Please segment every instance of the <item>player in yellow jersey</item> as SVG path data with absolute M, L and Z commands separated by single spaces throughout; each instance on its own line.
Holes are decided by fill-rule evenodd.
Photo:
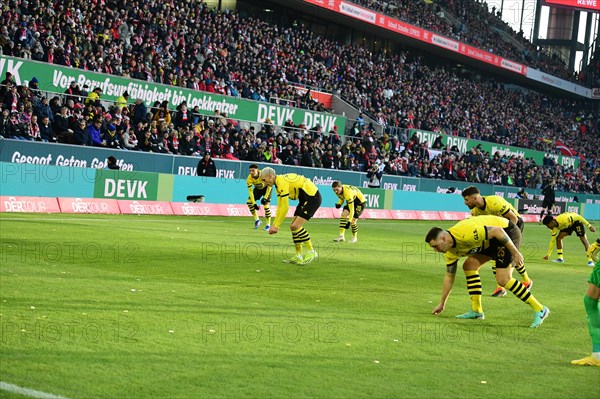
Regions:
M 461 257 L 468 257 L 463 264 L 463 270 L 466 276 L 468 290 L 471 297 L 472 308 L 469 312 L 455 317 L 463 319 L 485 319 L 481 302 L 481 282 L 479 274 L 479 270 L 482 265 L 491 260 L 495 260 L 497 269 L 496 278 L 498 284 L 507 289 L 533 309 L 535 318 L 529 327 L 534 328 L 539 327 L 550 313 L 549 309 L 541 304 L 522 283 L 512 277 L 512 264 L 523 266 L 524 260 L 518 248 L 521 238 L 521 233 L 518 227 L 504 217 L 490 216 L 476 216 L 459 222 L 447 230 L 436 227 L 432 228 L 428 233 L 425 240 L 435 251 L 445 254 L 446 264 L 446 272 L 443 284 L 440 304 L 435 307 L 432 313 L 437 315 L 443 312 L 454 283 L 458 262 Z
M 316 185 L 309 179 L 303 176 L 291 173 L 287 174 L 277 175 L 274 169 L 267 167 L 262 170 L 262 177 L 264 182 L 270 187 L 275 186 L 278 201 L 275 219 L 269 230 L 269 234 L 276 234 L 287 214 L 289 207 L 289 200 L 298 200 L 298 204 L 295 211 L 290 227 L 295 248 L 295 256 L 283 262 L 290 263 L 302 265 L 308 264 L 317 258 L 317 253 L 314 249 L 308 232 L 303 227 L 306 222 L 311 219 L 320 206 L 322 201 L 321 195 Z
M 492 215 L 506 218 L 516 225 L 522 233 L 524 228 L 524 222 L 522 218 L 515 208 L 507 201 L 503 198 L 495 195 L 485 196 L 481 196 L 479 188 L 472 186 L 463 189 L 462 194 L 465 204 L 470 209 L 473 216 L 486 215 Z M 514 266 L 515 268 L 522 277 L 522 283 L 530 290 L 534 282 L 529 277 L 525 267 Z M 506 296 L 507 292 L 504 288 L 498 285 L 492 294 L 492 297 L 501 297 Z M 492 271 L 496 276 L 496 265 L 492 261 Z
M 356 243 L 357 239 L 358 227 L 357 222 L 366 207 L 366 200 L 364 195 L 357 187 L 349 185 L 344 185 L 339 181 L 334 181 L 332 184 L 332 188 L 339 200 L 335 205 L 337 209 L 341 208 L 345 201 L 346 203 L 341 214 L 339 226 L 339 237 L 333 240 L 336 242 L 345 242 L 345 232 L 350 226 L 352 231 L 352 236 L 351 243 Z M 350 215 L 352 215 L 350 222 L 348 219 Z
M 271 187 L 265 184 L 261 176 L 261 172 L 256 164 L 251 164 L 249 168 L 249 174 L 246 180 L 249 196 L 247 202 L 248 207 L 254 218 L 255 223 L 254 228 L 257 230 L 261 223 L 260 219 L 258 215 L 259 206 L 255 202 L 260 199 L 265 211 L 265 217 L 267 221 L 265 228 L 265 230 L 269 230 L 271 221 L 270 198 L 271 200 Z
M 594 266 L 594 262 L 588 251 L 590 246 L 587 239 L 585 231 L 585 225 L 593 232 L 597 231 L 594 226 L 581 216 L 575 213 L 565 212 L 555 217 L 548 215 L 543 218 L 543 223 L 547 228 L 551 230 L 551 238 L 547 255 L 543 257 L 543 260 L 548 260 L 553 251 L 556 242 L 558 258 L 552 262 L 564 263 L 562 241 L 564 237 L 569 236 L 574 232 L 580 239 L 586 251 L 588 266 Z
M 586 253 L 589 259 L 590 258 L 595 262 L 599 259 L 598 255 L 600 252 L 600 238 L 598 238 L 594 243 L 590 244 L 590 245 Z M 588 261 L 588 266 L 590 265 Z

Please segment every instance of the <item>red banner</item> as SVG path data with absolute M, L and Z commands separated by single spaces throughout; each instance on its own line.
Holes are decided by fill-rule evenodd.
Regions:
M 543 0 L 542 3 L 544 5 L 553 7 L 555 6 L 567 8 L 573 8 L 592 11 L 600 11 L 600 0 Z
M 56 198 L 42 197 L 3 196 L 0 196 L 0 212 L 14 212 L 37 213 L 60 213 L 61 211 L 58 202 Z
M 98 214 L 121 214 L 117 200 L 111 199 L 78 198 L 58 198 L 58 202 L 62 213 L 75 213 Z
M 308 3 L 327 9 L 399 34 L 408 37 L 475 59 L 525 76 L 527 72 L 526 66 L 494 54 L 446 37 L 423 29 L 410 24 L 342 0 L 302 0 Z
M 310 89 L 310 94 L 311 98 L 323 104 L 327 108 L 331 108 L 332 104 L 332 99 L 333 97 L 331 93 L 323 92 Z M 304 87 L 298 86 L 291 84 L 290 86 L 295 88 L 299 95 L 304 96 L 309 89 Z

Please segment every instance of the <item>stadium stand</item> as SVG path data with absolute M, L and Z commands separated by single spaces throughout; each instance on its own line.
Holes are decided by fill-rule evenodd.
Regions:
M 510 90 L 498 83 L 472 81 L 438 66 L 429 65 L 423 57 L 407 51 L 395 54 L 373 53 L 366 49 L 320 38 L 303 27 L 281 27 L 231 12 L 216 12 L 199 3 L 182 3 L 175 7 L 170 1 L 156 0 L 149 5 L 74 1 L 57 4 L 56 12 L 39 13 L 53 3 L 38 0 L 20 3 L 2 14 L 1 42 L 4 54 L 130 77 L 264 101 L 271 97 L 292 98 L 301 106 L 323 109 L 290 89 L 287 81 L 337 92 L 360 110 L 367 112 L 388 128 L 386 135 L 378 135 L 366 124 L 354 123 L 347 132 L 311 130 L 289 124 L 281 128 L 268 123 L 253 130 L 223 115 L 204 117 L 182 106 L 172 113 L 167 104 L 156 104 L 148 110 L 142 102 L 124 108 L 104 105 L 94 95 L 93 88 L 71 87 L 65 95 L 46 100 L 39 90 L 44 82 L 32 82 L 29 87 L 10 88 L 9 76 L 0 85 L 7 123 L 1 135 L 21 139 L 43 140 L 199 156 L 208 150 L 215 157 L 364 171 L 375 162 L 383 163 L 387 173 L 533 187 L 553 178 L 564 191 L 597 192 L 599 187 L 598 116 L 582 111 L 568 101 L 525 90 Z M 535 166 L 525 159 L 499 157 L 494 154 L 461 154 L 453 148 L 429 160 L 428 147 L 435 146 L 406 136 L 409 127 L 552 152 L 557 139 L 583 156 L 578 171 L 552 164 Z M 54 128 L 49 132 L 45 116 Z
M 443 35 L 505 57 L 564 79 L 584 84 L 577 75 L 569 71 L 566 64 L 554 55 L 549 55 L 524 38 L 523 32 L 516 32 L 504 21 L 500 18 L 499 13 L 494 7 L 490 8 L 485 1 L 467 0 L 410 1 L 402 0 L 391 0 L 386 2 L 370 0 L 353 0 L 354 3 Z

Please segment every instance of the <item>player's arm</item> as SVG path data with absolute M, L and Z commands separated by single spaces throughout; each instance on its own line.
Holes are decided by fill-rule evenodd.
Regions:
M 578 221 L 580 222 L 589 228 L 591 232 L 595 232 L 596 230 L 594 226 L 586 220 L 583 216 L 579 215 L 575 215 L 573 218 L 574 221 Z
M 448 298 L 449 297 L 453 287 L 457 268 L 458 260 L 456 260 L 451 264 L 447 265 L 447 269 L 444 278 L 442 288 L 442 292 L 440 302 L 433 310 L 432 313 L 435 315 L 439 315 L 444 311 Z
M 548 260 L 552 253 L 555 245 L 556 239 L 559 233 L 559 230 L 560 229 L 556 228 L 551 231 L 551 237 L 548 250 L 546 256 L 543 257 L 543 260 Z
M 516 215 L 512 210 L 508 210 L 507 212 L 503 214 L 503 218 L 504 217 L 509 220 L 514 224 L 517 225 L 518 221 L 518 217 Z
M 279 229 L 286 216 L 289 208 L 289 192 L 283 193 L 285 194 L 278 195 L 277 210 L 275 219 L 272 225 Z
M 255 200 L 253 192 L 253 184 L 252 180 L 251 175 L 249 175 L 246 181 L 248 190 L 249 198 L 249 203 L 255 204 Z
M 267 186 L 267 188 L 265 194 L 263 198 L 267 198 L 270 202 L 272 190 L 272 186 Z
M 522 266 L 524 263 L 524 259 L 522 254 L 518 250 L 511 239 L 506 233 L 503 228 L 499 227 L 491 226 L 486 226 L 486 232 L 488 239 L 497 239 L 500 244 L 510 251 L 513 257 L 513 263 L 517 266 Z

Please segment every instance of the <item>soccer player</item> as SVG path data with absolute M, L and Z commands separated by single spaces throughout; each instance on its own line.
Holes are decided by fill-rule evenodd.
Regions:
M 506 218 L 516 225 L 522 233 L 524 228 L 524 222 L 521 216 L 511 204 L 503 198 L 497 195 L 481 196 L 479 188 L 472 186 L 463 189 L 462 194 L 465 204 L 470 209 L 473 216 L 486 215 L 492 215 Z M 515 265 L 515 268 L 522 277 L 522 283 L 530 290 L 534 282 L 529 277 L 524 265 L 520 266 Z M 507 293 L 506 289 L 498 285 L 492 294 L 492 297 L 505 297 Z M 496 274 L 496 265 L 492 260 L 492 270 L 495 277 Z
M 268 231 L 270 227 L 271 219 L 270 201 L 271 195 L 271 187 L 267 186 L 261 177 L 261 172 L 256 164 L 251 164 L 249 168 L 249 174 L 246 181 L 247 182 L 248 192 L 249 196 L 247 202 L 248 207 L 254 218 L 255 223 L 253 228 L 258 229 L 261 223 L 258 214 L 259 206 L 255 202 L 260 199 L 265 211 L 265 217 L 267 221 L 265 228 Z
M 334 205 L 337 209 L 341 208 L 345 200 L 346 204 L 344 207 L 340 218 L 339 229 L 339 234 L 338 238 L 334 239 L 334 242 L 345 242 L 345 232 L 351 225 L 352 235 L 351 243 L 356 243 L 358 230 L 357 221 L 363 212 L 366 206 L 365 196 L 357 187 L 349 185 L 344 185 L 339 181 L 334 181 L 331 187 L 340 200 Z M 348 218 L 351 214 L 352 216 L 351 220 L 349 223 Z
M 592 342 L 592 355 L 581 359 L 571 361 L 571 364 L 578 365 L 600 366 L 600 281 L 600 259 L 598 259 L 588 281 L 589 285 L 585 296 L 584 297 L 584 306 L 585 308 L 588 327 Z
M 590 244 L 590 245 L 586 253 L 589 259 L 590 257 L 595 263 L 598 259 L 598 253 L 600 253 L 600 238 L 598 238 L 594 243 Z
M 447 230 L 436 227 L 432 228 L 425 237 L 425 241 L 436 251 L 445 254 L 446 264 L 446 272 L 443 284 L 440 304 L 435 307 L 432 313 L 437 315 L 443 312 L 454 283 L 458 261 L 462 257 L 468 257 L 463 264 L 463 268 L 467 281 L 467 287 L 471 297 L 472 309 L 466 313 L 455 317 L 463 319 L 485 319 L 481 302 L 481 281 L 479 275 L 479 270 L 482 265 L 492 259 L 496 261 L 497 270 L 496 277 L 498 284 L 509 290 L 518 298 L 529 305 L 534 310 L 534 317 L 530 327 L 535 328 L 539 327 L 550 313 L 549 309 L 541 304 L 522 283 L 512 277 L 512 264 L 523 266 L 524 259 L 518 248 L 521 238 L 521 233 L 518 227 L 508 220 L 500 217 L 488 215 L 472 217 L 459 222 Z
M 564 237 L 569 236 L 574 232 L 580 239 L 586 251 L 588 266 L 594 266 L 594 262 L 588 252 L 590 246 L 587 239 L 585 231 L 585 225 L 593 232 L 597 231 L 594 226 L 581 216 L 575 213 L 566 212 L 559 215 L 555 218 L 551 215 L 544 216 L 543 223 L 551 232 L 551 238 L 547 255 L 543 257 L 543 260 L 548 260 L 554 249 L 555 241 L 558 257 L 552 262 L 564 263 L 562 241 Z
M 314 249 L 309 235 L 303 226 L 307 221 L 311 219 L 320 206 L 322 201 L 321 195 L 316 185 L 309 179 L 303 176 L 291 173 L 287 174 L 277 175 L 274 169 L 267 167 L 262 170 L 262 180 L 270 187 L 275 186 L 276 193 L 278 199 L 276 216 L 272 226 L 268 229 L 269 234 L 276 234 L 287 214 L 289 206 L 289 200 L 298 200 L 298 205 L 296 208 L 290 227 L 295 248 L 295 256 L 283 262 L 303 265 L 308 264 L 317 258 L 317 253 Z M 306 251 L 303 253 L 303 246 Z

